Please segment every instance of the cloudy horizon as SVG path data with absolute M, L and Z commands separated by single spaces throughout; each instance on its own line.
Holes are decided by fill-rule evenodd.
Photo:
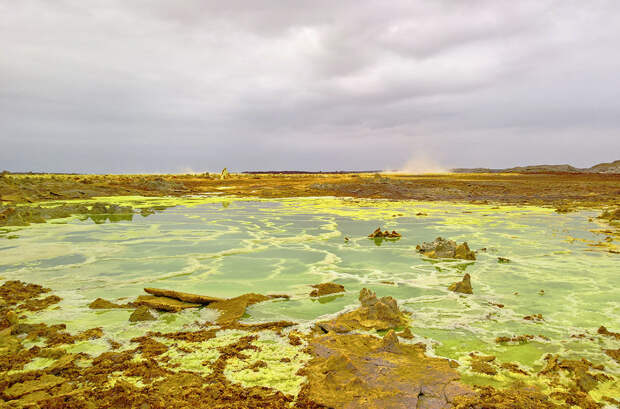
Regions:
M 0 1 L 0 168 L 15 171 L 97 172 L 196 172 L 230 170 L 301 170 L 434 169 L 458 167 L 503 167 L 548 163 L 586 167 L 620 158 L 620 100 L 619 1 L 430 1 L 295 2 L 270 0 L 260 2 L 232 1 L 97 0 Z

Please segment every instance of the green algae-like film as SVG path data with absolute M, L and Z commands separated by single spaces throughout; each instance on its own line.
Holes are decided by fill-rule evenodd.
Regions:
M 90 310 L 87 304 L 100 297 L 122 304 L 144 294 L 143 287 L 155 287 L 220 297 L 233 297 L 246 293 L 289 294 L 289 300 L 272 300 L 249 307 L 243 319 L 244 324 L 284 320 L 297 322 L 301 329 L 358 305 L 357 295 L 364 286 L 381 296 L 393 296 L 411 316 L 411 328 L 416 340 L 429 344 L 429 353 L 458 360 L 464 380 L 472 383 L 509 384 L 519 375 L 481 375 L 471 371 L 468 355 L 472 351 L 495 356 L 499 363 L 515 363 L 529 373 L 543 369 L 545 354 L 584 358 L 604 365 L 607 374 L 620 379 L 620 364 L 603 350 L 619 348 L 614 340 L 597 335 L 598 326 L 620 330 L 620 301 L 617 290 L 618 255 L 597 244 L 609 239 L 595 231 L 602 229 L 594 211 L 560 214 L 543 207 L 451 204 L 452 203 L 324 198 L 251 199 L 239 197 L 199 196 L 184 198 L 97 198 L 83 203 L 103 202 L 131 206 L 136 209 L 159 207 L 157 212 L 124 220 L 99 222 L 74 216 L 61 224 L 39 224 L 0 231 L 0 276 L 4 280 L 20 280 L 50 287 L 63 301 L 47 310 L 27 313 L 26 322 L 66 323 L 70 333 L 101 326 L 103 339 L 82 341 L 68 347 L 69 352 L 84 352 L 96 356 L 111 349 L 108 339 L 121 343 L 120 351 L 135 347 L 130 340 L 151 331 L 170 332 L 200 329 L 199 323 L 212 322 L 218 317 L 207 309 L 191 309 L 178 314 L 158 313 L 156 322 L 128 323 L 132 309 Z M 296 374 L 310 356 L 284 339 L 262 336 L 253 343 L 259 349 L 247 351 L 248 359 L 229 359 L 224 373 L 231 381 L 246 386 L 267 386 L 295 396 L 304 380 Z M 243 333 L 223 332 L 213 339 L 199 343 L 165 342 L 171 348 L 165 353 L 171 368 L 209 374 L 211 369 L 202 363 L 218 359 L 217 347 L 236 341 Z M 416 245 L 440 237 L 467 243 L 476 253 L 476 261 L 423 258 L 416 251 Z M 344 285 L 346 291 L 338 296 L 310 299 L 311 284 L 329 281 Z M 470 273 L 474 294 L 466 296 L 447 291 L 450 284 L 461 279 L 464 273 Z M 402 234 L 400 240 L 379 242 L 366 237 L 378 227 Z M 592 395 L 618 396 L 617 383 L 601 382 Z M 497 342 L 499 337 L 512 338 L 521 335 L 533 336 L 522 342 Z M 43 368 L 51 362 L 39 359 L 27 365 L 29 369 Z M 524 319 L 539 313 L 544 319 Z

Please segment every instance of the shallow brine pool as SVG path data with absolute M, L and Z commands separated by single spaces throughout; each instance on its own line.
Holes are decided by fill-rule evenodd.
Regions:
M 564 358 L 583 357 L 605 365 L 608 373 L 620 378 L 620 365 L 603 353 L 607 340 L 591 336 L 601 324 L 620 331 L 619 255 L 591 246 L 605 237 L 589 230 L 601 229 L 592 212 L 559 214 L 547 208 L 451 204 L 452 203 L 311 198 L 267 200 L 219 197 L 173 199 L 167 198 L 113 198 L 103 200 L 137 206 L 174 206 L 145 218 L 136 214 L 133 219 L 101 223 L 75 218 L 6 231 L 0 234 L 0 279 L 17 279 L 50 287 L 63 299 L 59 307 L 32 314 L 30 320 L 67 324 L 70 332 L 101 326 L 108 337 L 123 341 L 150 330 L 171 331 L 191 327 L 195 321 L 213 320 L 213 313 L 207 309 L 160 315 L 158 322 L 128 323 L 129 310 L 90 310 L 87 304 L 99 297 L 113 300 L 138 297 L 144 287 L 156 287 L 228 298 L 248 292 L 290 294 L 291 300 L 274 300 L 249 307 L 246 322 L 290 320 L 306 324 L 357 306 L 360 288 L 371 288 L 378 296 L 391 295 L 412 315 L 411 329 L 417 341 L 427 342 L 432 353 L 465 362 L 470 351 L 496 355 L 500 362 L 519 362 L 525 369 L 540 370 L 545 353 L 560 353 Z M 468 243 L 472 250 L 479 250 L 475 262 L 428 260 L 416 253 L 415 245 L 439 236 Z M 312 300 L 309 285 L 332 280 L 345 286 L 347 293 Z M 461 279 L 465 271 L 471 275 L 474 295 L 460 295 L 446 290 L 449 284 Z M 365 237 L 379 226 L 402 233 L 402 240 L 377 242 Z M 94 340 L 71 346 L 75 350 L 96 353 L 110 348 L 104 340 Z M 462 364 L 464 379 L 478 383 L 501 383 L 509 379 L 473 374 Z M 501 344 L 495 341 L 498 336 L 536 335 L 532 342 Z M 528 321 L 523 317 L 541 313 L 544 321 Z M 498 257 L 508 258 L 510 262 L 498 263 Z M 604 389 L 620 387 L 615 382 Z

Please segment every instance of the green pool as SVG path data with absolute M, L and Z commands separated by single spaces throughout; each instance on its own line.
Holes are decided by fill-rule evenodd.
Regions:
M 620 331 L 620 293 L 618 289 L 619 256 L 590 245 L 605 237 L 590 231 L 601 228 L 594 212 L 559 214 L 548 208 L 450 204 L 452 203 L 311 198 L 267 200 L 215 196 L 177 199 L 130 197 L 121 200 L 136 207 L 159 205 L 172 207 L 147 217 L 136 215 L 130 220 L 101 223 L 74 218 L 21 228 L 11 228 L 0 233 L 0 279 L 16 279 L 48 286 L 63 299 L 59 308 L 31 314 L 30 321 L 65 322 L 71 332 L 101 326 L 107 336 L 124 342 L 149 330 L 177 330 L 214 317 L 209 309 L 162 315 L 158 321 L 128 324 L 129 310 L 89 310 L 87 305 L 98 296 L 112 300 L 137 297 L 146 286 L 227 297 L 249 292 L 290 294 L 291 300 L 275 300 L 250 307 L 246 321 L 293 320 L 309 326 L 314 321 L 357 306 L 357 295 L 363 286 L 396 298 L 404 309 L 412 313 L 413 342 L 427 342 L 431 353 L 465 362 L 470 351 L 496 355 L 500 362 L 517 362 L 527 369 L 540 370 L 546 353 L 558 353 L 567 358 L 586 358 L 605 365 L 609 373 L 620 379 L 620 365 L 603 353 L 608 341 L 597 337 L 571 337 L 580 334 L 594 334 L 600 325 Z M 439 236 L 466 242 L 478 252 L 476 262 L 426 260 L 415 252 L 415 245 Z M 317 300 L 308 297 L 309 285 L 330 280 L 345 285 L 347 293 Z M 471 274 L 474 295 L 464 296 L 447 291 L 448 284 L 460 279 L 465 272 Z M 401 233 L 402 240 L 378 243 L 365 237 L 378 226 Z M 110 348 L 104 340 L 97 340 L 70 346 L 93 354 Z M 471 374 L 462 364 L 464 379 L 479 383 L 501 383 L 510 379 Z M 537 335 L 533 341 L 522 344 L 496 344 L 497 336 Z M 544 322 L 526 321 L 523 316 L 542 313 Z M 620 387 L 617 382 L 600 386 L 607 392 Z M 509 258 L 509 263 L 498 263 L 498 257 Z M 102 199 L 118 203 L 120 198 Z

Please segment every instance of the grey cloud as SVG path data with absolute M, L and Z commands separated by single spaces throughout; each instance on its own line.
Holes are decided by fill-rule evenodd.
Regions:
M 16 170 L 95 171 L 166 171 L 236 169 L 353 169 L 399 167 L 416 156 L 446 166 L 503 166 L 547 162 L 570 162 L 580 167 L 618 158 L 620 119 L 617 40 L 620 36 L 620 4 L 614 1 L 460 1 L 334 1 L 294 2 L 280 0 L 248 1 L 80 0 L 26 0 L 18 2 L 0 1 L 0 30 L 0 167 Z

